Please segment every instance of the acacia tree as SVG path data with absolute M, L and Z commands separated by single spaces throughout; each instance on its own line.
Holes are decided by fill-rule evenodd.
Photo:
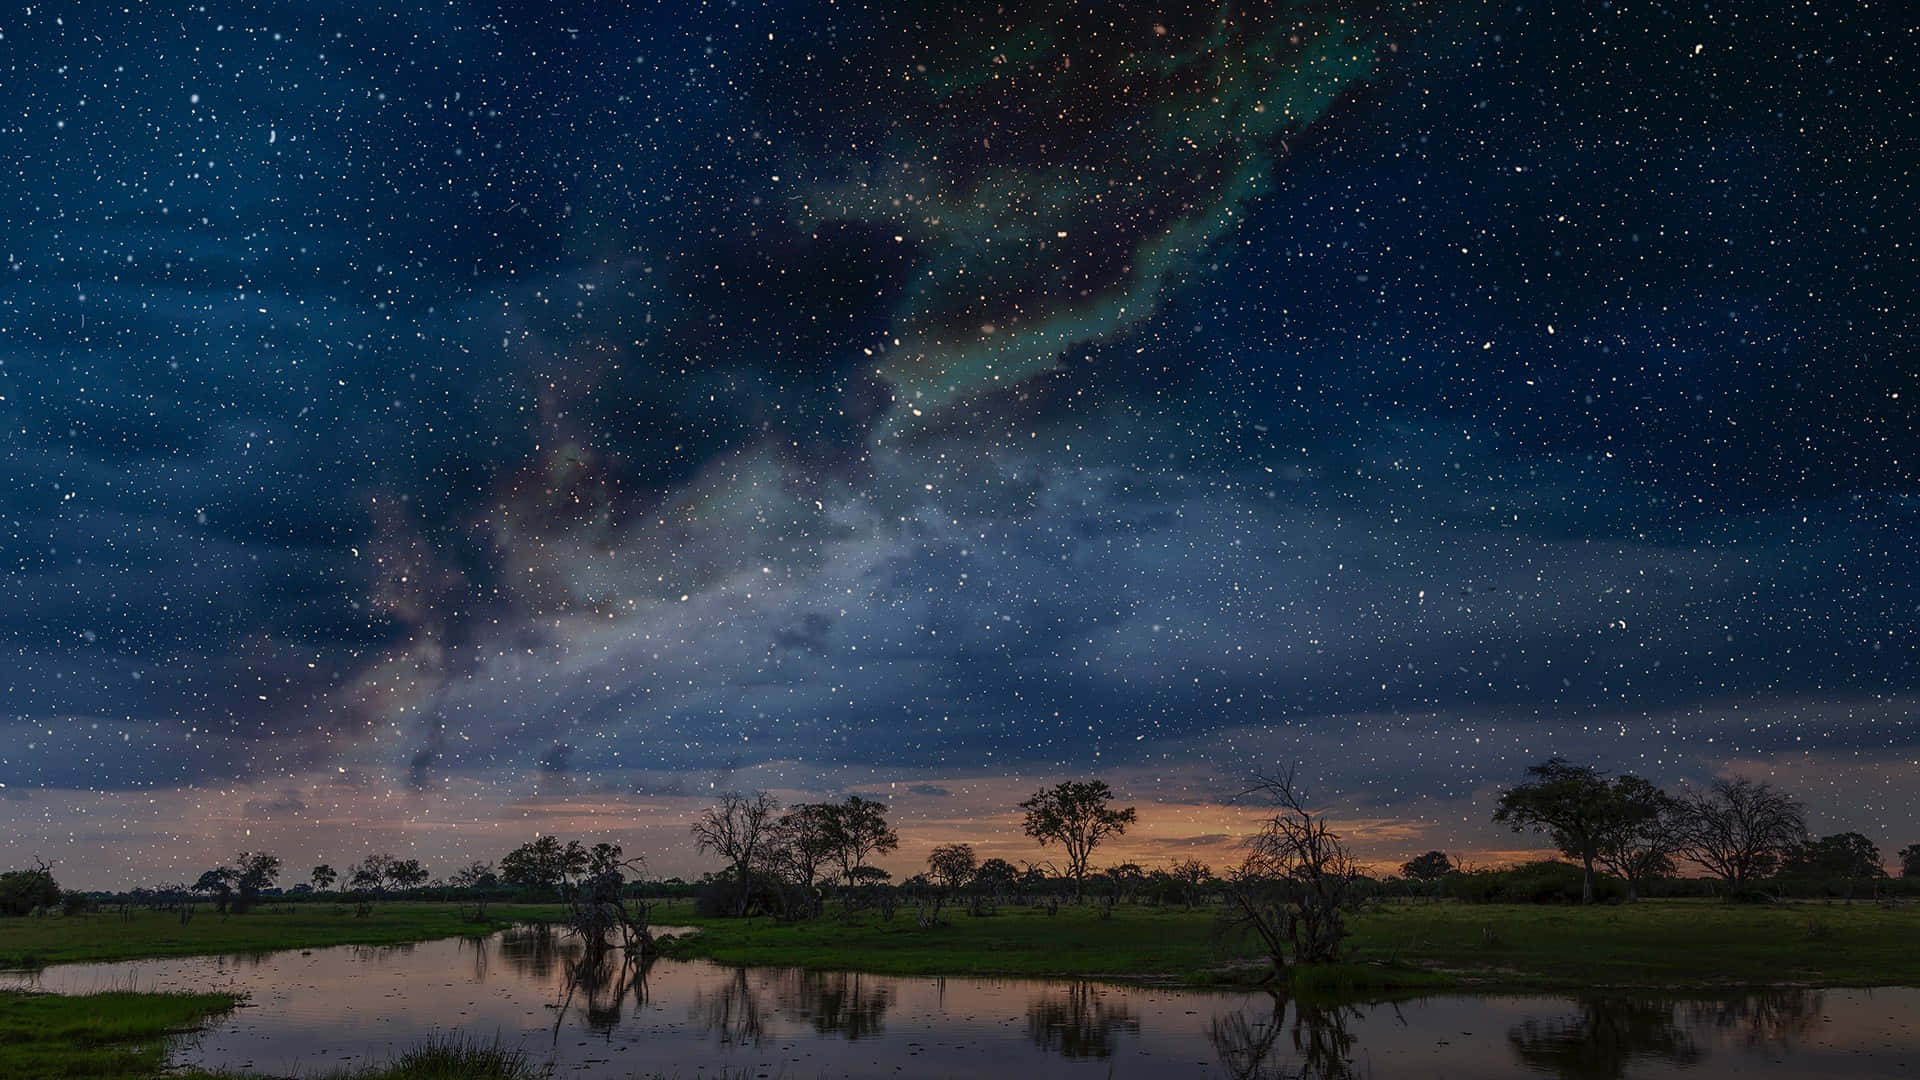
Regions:
M 1404 862 L 1400 868 L 1402 875 L 1410 879 L 1422 882 L 1434 882 L 1444 877 L 1454 869 L 1452 861 L 1444 852 L 1433 850 Z
M 1627 902 L 1635 903 L 1653 878 L 1674 873 L 1673 855 L 1679 846 L 1681 808 L 1674 799 L 1644 779 L 1628 774 L 1617 777 L 1609 787 L 1614 800 L 1613 814 L 1601 824 L 1597 857 L 1601 864 L 1625 881 Z
M 888 853 L 898 848 L 898 834 L 885 822 L 886 804 L 850 794 L 844 803 L 831 806 L 830 829 L 833 857 L 848 885 L 854 885 L 863 876 L 870 880 L 872 875 L 863 875 L 867 860 L 871 855 Z
M 970 844 L 959 843 L 936 846 L 928 857 L 929 870 L 934 878 L 951 890 L 958 890 L 967 884 L 977 870 L 977 861 L 974 849 Z
M 455 871 L 448 879 L 448 884 L 454 888 L 470 890 L 481 890 L 493 888 L 499 880 L 493 865 L 482 861 L 475 861 Z
M 1517 832 L 1530 828 L 1545 833 L 1562 853 L 1579 860 L 1583 868 L 1582 904 L 1594 902 L 1594 870 L 1604 835 L 1615 827 L 1619 814 L 1618 800 L 1599 772 L 1589 766 L 1576 766 L 1556 757 L 1526 770 L 1531 780 L 1502 793 L 1493 820 L 1510 826 Z
M 36 857 L 33 868 L 0 872 L 0 915 L 15 916 L 28 914 L 37 907 L 49 907 L 60 902 L 61 891 L 52 873 L 52 864 Z
M 245 911 L 257 901 L 264 890 L 273 886 L 281 871 L 282 861 L 279 857 L 266 852 L 243 852 L 238 855 L 232 870 L 232 883 L 237 894 L 233 899 L 233 910 L 237 913 Z
M 1003 896 L 1014 888 L 1019 879 L 1019 870 L 1006 860 L 995 857 L 983 861 L 973 875 L 973 883 L 977 889 L 982 889 L 996 897 Z
M 540 890 L 563 895 L 569 883 L 587 873 L 591 854 L 577 839 L 562 845 L 556 836 L 549 834 L 540 836 L 519 846 L 501 859 L 499 871 L 502 880 L 517 887 Z
M 430 874 L 417 859 L 410 858 L 403 860 L 391 860 L 387 868 L 387 879 L 393 888 L 405 892 L 419 887 L 428 881 Z
M 715 854 L 731 862 L 736 870 L 739 889 L 736 914 L 744 916 L 750 907 L 752 866 L 761 853 L 762 846 L 770 841 L 778 803 L 767 792 L 756 792 L 750 795 L 730 791 L 722 795 L 720 803 L 703 811 L 691 828 L 698 850 Z
M 338 873 L 330 865 L 320 864 L 313 867 L 310 873 L 310 881 L 315 892 L 323 892 L 330 888 L 339 877 Z
M 1856 832 L 1847 832 L 1814 839 L 1788 853 L 1780 869 L 1780 876 L 1840 880 L 1844 883 L 1846 898 L 1851 901 L 1856 883 L 1862 879 L 1872 880 L 1887 877 L 1879 849 L 1867 837 Z
M 190 888 L 192 892 L 209 894 L 215 905 L 216 911 L 222 914 L 227 914 L 234 892 L 235 873 L 231 867 L 220 866 L 204 871 Z
M 358 892 L 382 895 L 391 890 L 406 890 L 416 888 L 428 880 L 429 875 L 417 859 L 400 859 L 388 853 L 371 853 L 350 869 L 348 887 Z
M 1747 883 L 1770 872 L 1785 854 L 1806 841 L 1807 833 L 1803 809 L 1798 801 L 1766 782 L 1740 777 L 1718 779 L 1705 792 L 1689 792 L 1681 798 L 1678 852 L 1724 881 L 1729 901 L 1734 898 Z
M 1901 849 L 1898 855 L 1901 865 L 1901 877 L 1906 878 L 1920 878 L 1920 842 Z
M 1059 842 L 1067 852 L 1068 874 L 1075 884 L 1076 899 L 1084 903 L 1084 884 L 1093 852 L 1106 837 L 1122 835 L 1137 819 L 1135 808 L 1114 809 L 1111 805 L 1113 794 L 1107 782 L 1097 781 L 1067 781 L 1040 791 L 1019 805 L 1025 813 L 1023 831 L 1044 847 L 1051 842 Z
M 769 863 L 803 889 L 811 891 L 818 880 L 821 868 L 831 860 L 836 848 L 834 825 L 836 807 L 824 803 L 796 804 L 774 822 L 773 842 L 769 847 Z
M 1180 885 L 1186 907 L 1190 910 L 1195 906 L 1203 886 L 1212 877 L 1213 871 L 1209 865 L 1192 856 L 1173 864 L 1168 871 L 1170 877 Z

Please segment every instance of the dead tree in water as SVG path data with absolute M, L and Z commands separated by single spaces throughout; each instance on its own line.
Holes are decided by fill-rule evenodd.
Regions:
M 641 874 L 645 865 L 643 857 L 623 858 L 620 845 L 601 843 L 589 850 L 584 877 L 562 885 L 568 908 L 566 927 L 581 939 L 588 952 L 618 946 L 628 958 L 654 956 L 659 950 L 650 928 L 651 903 L 623 896 L 627 873 Z
M 1291 767 L 1275 775 L 1257 775 L 1243 795 L 1264 798 L 1275 811 L 1245 843 L 1245 858 L 1227 876 L 1230 923 L 1251 929 L 1261 941 L 1275 966 L 1268 979 L 1284 974 L 1290 965 L 1329 963 L 1338 960 L 1347 934 L 1342 910 L 1349 902 L 1359 869 L 1323 815 L 1310 809 Z

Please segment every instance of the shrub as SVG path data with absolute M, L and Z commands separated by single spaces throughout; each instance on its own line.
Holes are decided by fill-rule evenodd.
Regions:
M 43 866 L 34 869 L 10 871 L 0 875 L 0 915 L 19 916 L 28 914 L 37 908 L 54 906 L 61 902 L 61 892 L 49 869 Z

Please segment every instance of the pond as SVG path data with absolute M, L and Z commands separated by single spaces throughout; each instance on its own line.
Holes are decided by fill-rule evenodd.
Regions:
M 589 965 L 576 940 L 530 926 L 482 938 L 375 947 L 343 946 L 238 957 L 203 957 L 63 966 L 0 976 L 0 984 L 72 993 L 109 989 L 238 991 L 249 995 L 246 1006 L 178 1045 L 174 1062 L 281 1076 L 384 1061 L 431 1035 L 451 1031 L 525 1050 L 561 1077 L 734 1076 L 1114 1077 L 1359 1078 L 1767 1076 L 1772 1077 L 1920 1077 L 1920 990 L 1780 990 L 1699 998 L 1640 996 L 1431 996 L 1391 1003 L 1333 1006 L 1287 1001 L 1265 993 L 1218 993 L 1034 979 L 898 977 L 779 968 L 730 968 L 699 961 L 657 960 L 640 969 Z

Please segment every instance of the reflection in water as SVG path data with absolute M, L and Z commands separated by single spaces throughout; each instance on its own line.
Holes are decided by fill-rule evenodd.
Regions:
M 365 963 L 387 963 L 398 962 L 412 955 L 418 946 L 416 942 L 397 943 L 373 945 L 352 945 L 346 946 L 355 958 Z M 256 963 L 271 957 L 271 953 L 257 955 Z
M 471 952 L 472 970 L 471 981 L 477 985 L 487 982 L 493 950 L 494 939 L 492 935 L 462 937 L 457 939 L 461 952 Z
M 583 948 L 577 942 L 559 950 L 566 970 L 567 997 L 562 1004 L 562 1013 L 578 996 L 589 1029 L 608 1035 L 619 1026 L 629 1001 L 637 1007 L 644 1006 L 648 998 L 647 974 L 658 960 L 658 954 L 635 958 L 616 948 Z
M 1046 1050 L 1058 1052 L 1071 1059 L 1106 1058 L 1112 1055 L 1117 1034 L 1140 1032 L 1140 1022 L 1126 1002 L 1107 988 L 1086 982 L 1076 982 L 1066 987 L 1034 998 L 1027 1008 L 1027 1031 L 1034 1043 Z
M 1273 993 L 1270 1014 L 1244 1008 L 1214 1018 L 1207 1036 L 1225 1073 L 1235 1080 L 1350 1080 L 1358 1075 L 1353 1068 L 1354 1035 L 1349 1031 L 1349 1021 L 1361 1015 L 1359 1008 L 1293 1002 L 1293 1019 L 1290 1026 L 1286 1021 L 1288 998 Z M 1284 1031 L 1290 1037 L 1283 1043 L 1281 1036 Z
M 435 940 L 409 950 L 336 947 L 282 952 L 267 958 L 197 957 L 51 967 L 35 973 L 0 973 L 0 984 L 75 994 L 117 987 L 244 992 L 250 1003 L 175 1047 L 173 1065 L 267 1076 L 313 1076 L 390 1059 L 434 1034 L 460 1030 L 520 1052 L 571 1080 L 628 1080 L 638 1075 L 941 1077 L 1149 1077 L 1153 1080 L 1356 1080 L 1367 1077 L 1517 1080 L 1681 1074 L 1699 1077 L 1911 1077 L 1920 1055 L 1920 989 L 1785 991 L 1695 999 L 1436 996 L 1335 1008 L 1259 992 L 1212 993 L 1001 978 L 925 979 L 724 966 L 669 958 L 635 966 L 566 932 L 525 928 L 484 941 Z
M 1508 1041 L 1519 1059 L 1537 1069 L 1570 1080 L 1611 1080 L 1625 1076 L 1629 1066 L 1642 1061 L 1661 1061 L 1684 1067 L 1704 1061 L 1705 1053 L 1691 1035 L 1676 1022 L 1676 1008 L 1673 1002 L 1596 998 L 1581 1001 L 1576 1015 L 1528 1019 L 1509 1032 Z
M 1710 1026 L 1718 1031 L 1738 1034 L 1746 1048 L 1769 1053 L 1783 1053 L 1812 1034 L 1822 1021 L 1826 995 L 1820 991 L 1781 989 L 1716 1000 L 1689 1001 L 1686 1005 L 1689 1022 L 1696 1027 Z
M 544 981 L 550 977 L 560 964 L 561 938 L 550 928 L 542 923 L 511 928 L 500 935 L 500 956 L 513 971 L 521 975 Z
M 892 1002 L 889 980 L 859 973 L 802 971 L 797 969 L 784 972 L 777 982 L 776 993 L 781 1009 L 790 1017 L 809 1022 L 817 1033 L 842 1035 L 850 1041 L 884 1032 L 883 1019 Z
M 1575 1015 L 1529 1019 L 1509 1032 L 1509 1042 L 1519 1060 L 1568 1080 L 1614 1080 L 1627 1075 L 1634 1063 L 1658 1061 L 1681 1067 L 1696 1066 L 1709 1058 L 1704 1039 L 1711 1031 L 1737 1036 L 1747 1049 L 1772 1054 L 1784 1053 L 1819 1026 L 1825 995 L 1816 991 L 1784 989 L 1702 1000 L 1592 998 L 1579 1001 Z
M 766 1018 L 759 999 L 749 981 L 749 969 L 737 968 L 717 986 L 696 992 L 691 1009 L 692 1016 L 722 1045 L 760 1046 L 766 1032 Z
M 884 1016 L 894 1002 L 893 981 L 884 977 L 843 972 L 822 972 L 793 969 L 758 970 L 737 967 L 720 985 L 696 994 L 691 1013 L 720 1044 L 759 1046 L 768 1033 L 768 1011 L 761 994 L 770 995 L 781 1016 L 809 1024 L 817 1034 L 841 1036 L 851 1041 L 884 1033 Z

